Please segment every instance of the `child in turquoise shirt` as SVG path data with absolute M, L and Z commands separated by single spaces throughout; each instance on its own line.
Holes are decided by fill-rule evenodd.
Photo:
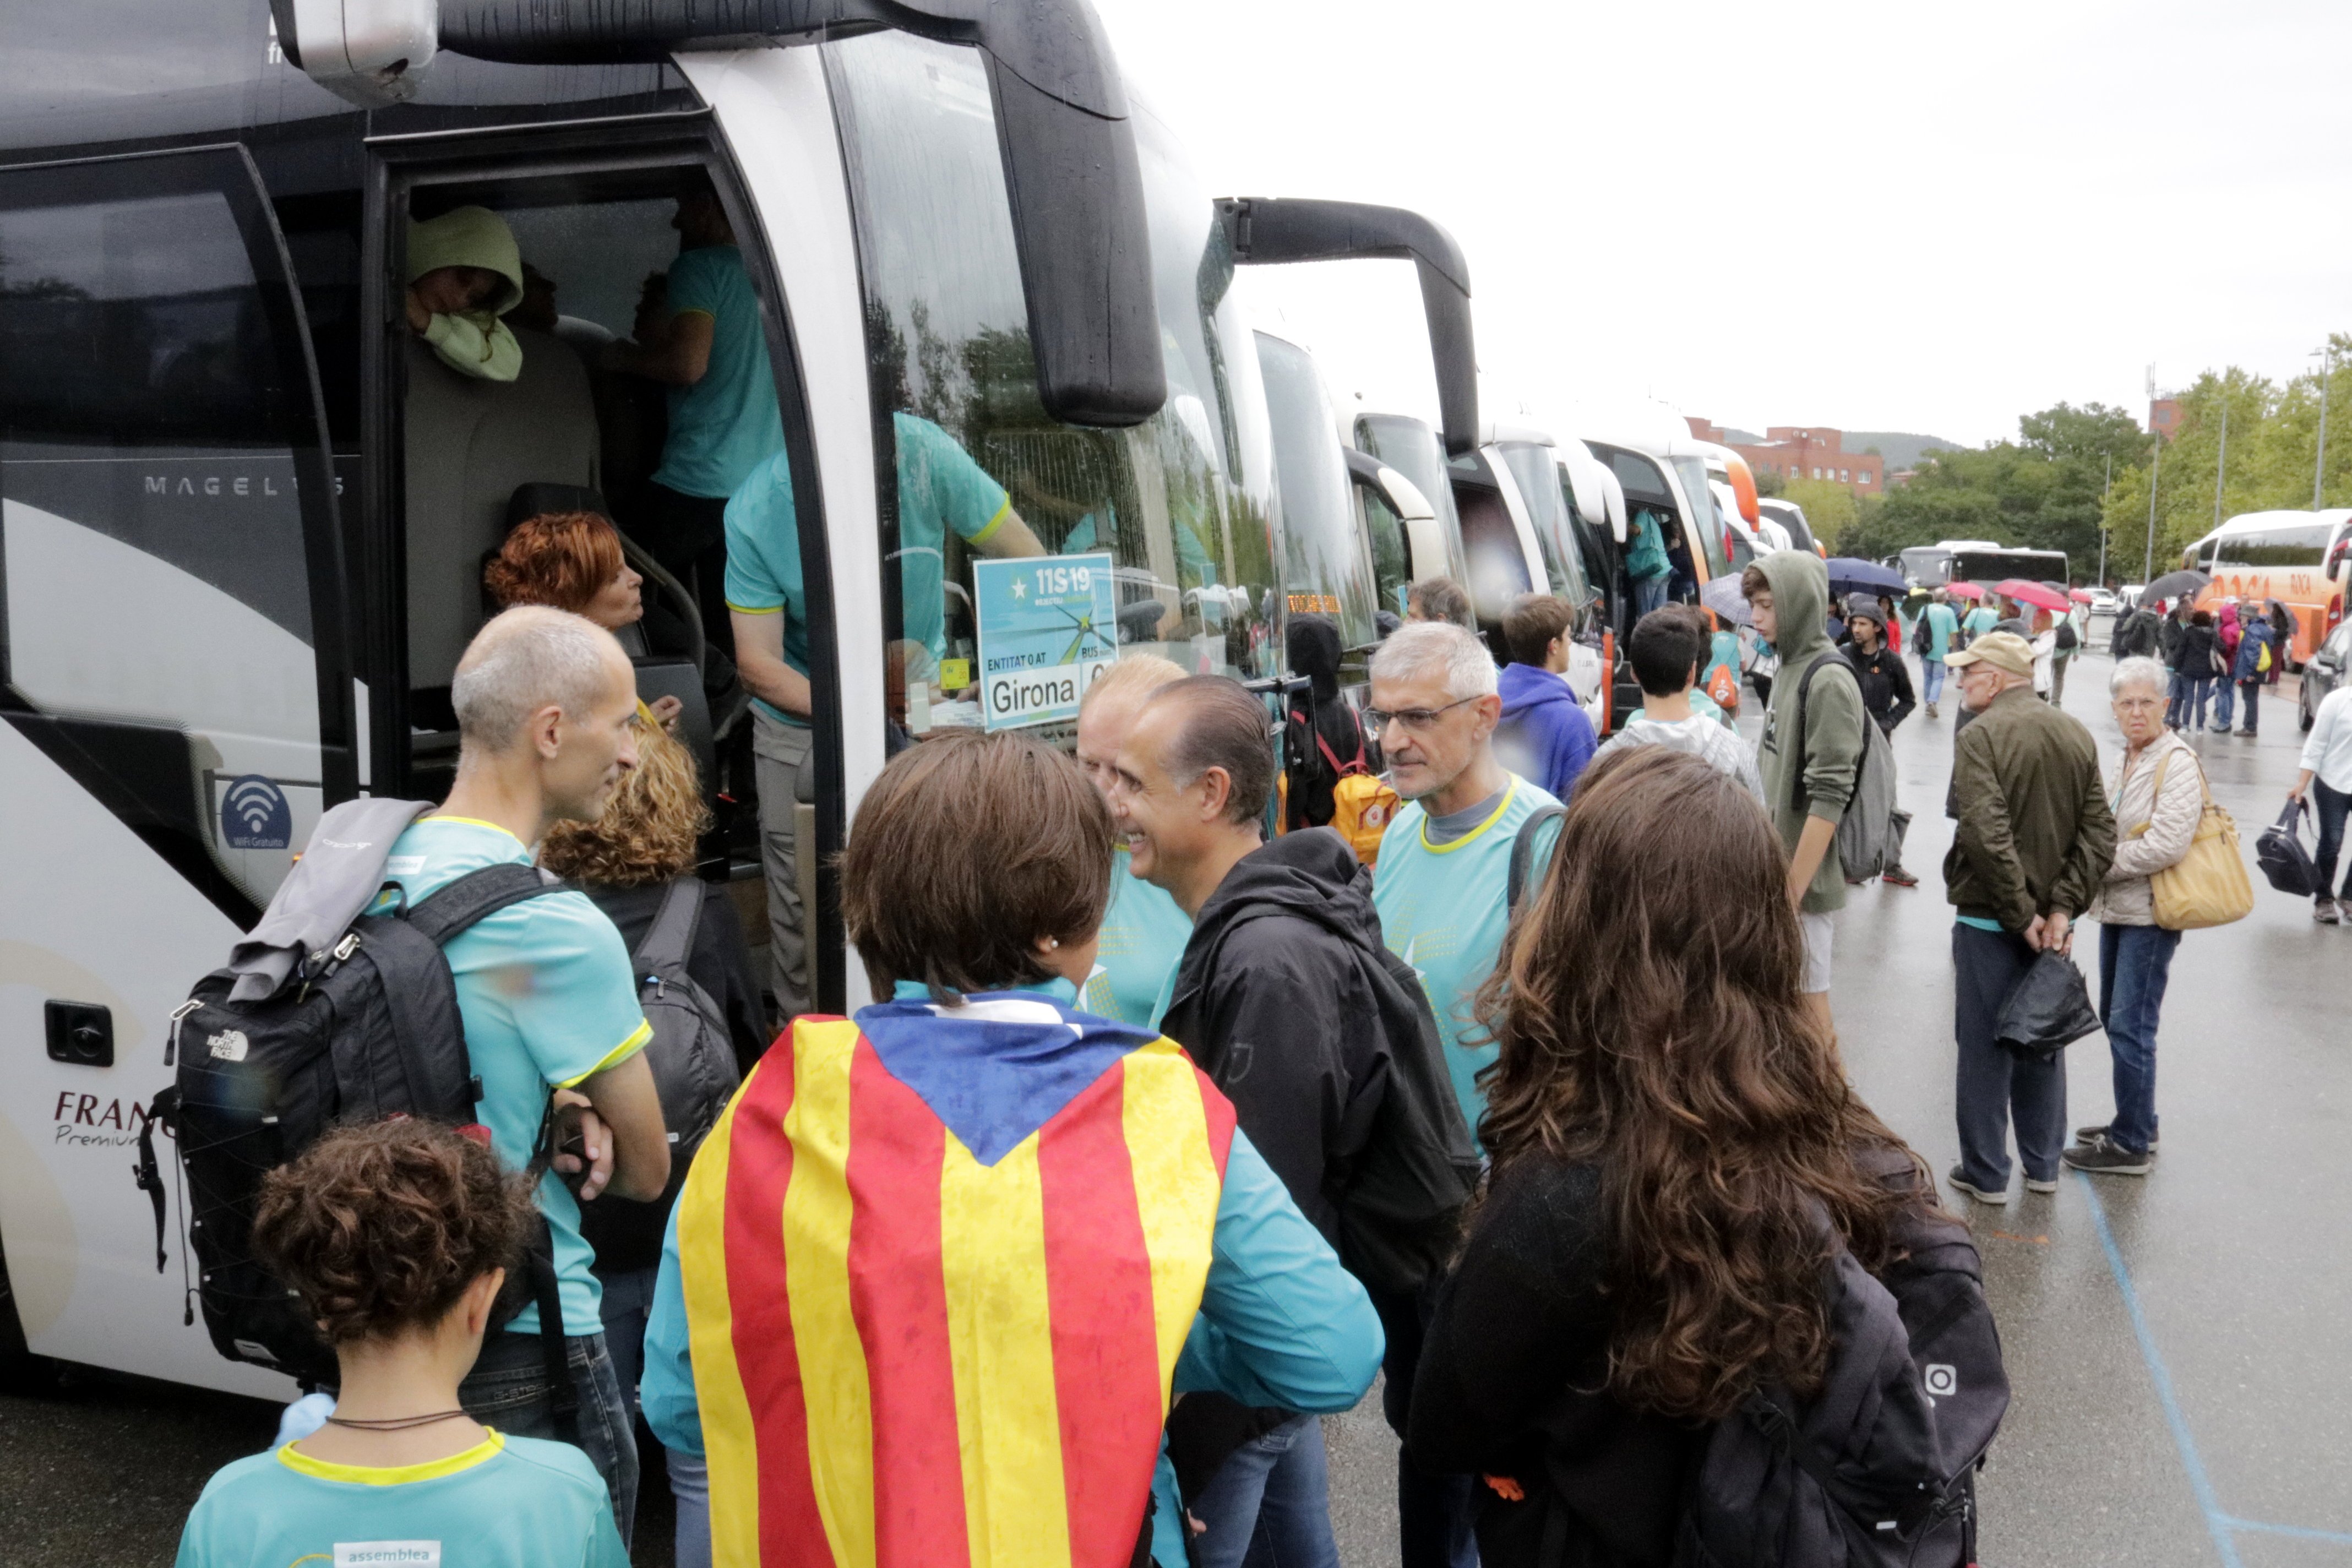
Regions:
M 460 1410 L 457 1388 L 474 1361 L 533 1208 L 528 1189 L 486 1147 L 446 1127 L 404 1119 L 337 1130 L 266 1179 L 252 1233 L 256 1253 L 292 1287 L 335 1349 L 340 1371 L 336 1409 L 312 1435 L 226 1467 L 210 1479 L 184 1529 L 177 1568 L 282 1568 L 292 1563 L 441 1568 L 530 1563 L 553 1568 L 627 1568 L 606 1485 L 583 1451 L 564 1444 L 501 1436 Z

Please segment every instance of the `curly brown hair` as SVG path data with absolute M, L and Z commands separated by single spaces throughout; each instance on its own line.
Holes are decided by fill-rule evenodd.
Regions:
M 1774 827 L 1748 791 L 1700 759 L 1660 747 L 1636 747 L 1603 758 L 1580 779 L 1542 883 L 1510 937 L 1508 957 L 1478 994 L 1477 1014 L 1501 1048 L 1486 1077 L 1481 1135 L 1498 1173 L 1530 1157 L 1596 1166 L 1602 1194 L 1606 1292 L 1614 1310 L 1606 1383 L 1626 1405 L 1685 1419 L 1717 1420 L 1767 1382 L 1808 1394 L 1819 1387 L 1831 1348 L 1821 1274 L 1833 1247 L 1822 1214 L 1866 1269 L 1889 1261 L 1891 1223 L 1913 1195 L 1892 1192 L 1861 1170 L 1857 1156 L 1874 1146 L 1904 1147 L 1845 1082 L 1832 1035 L 1802 1001 L 1801 927 L 1786 896 L 1787 859 Z
M 579 614 L 621 573 L 625 563 L 619 535 L 611 521 L 593 512 L 538 514 L 515 526 L 484 570 L 484 584 L 503 609 L 519 605 L 542 605 Z
M 331 1344 L 392 1338 L 440 1322 L 474 1281 L 516 1259 L 532 1211 L 532 1197 L 524 1178 L 508 1173 L 491 1149 L 447 1126 L 401 1118 L 336 1129 L 264 1178 L 251 1235 L 255 1255 L 297 1292 Z
M 568 879 L 605 887 L 625 888 L 665 884 L 687 873 L 696 863 L 698 840 L 709 821 L 691 750 L 656 725 L 642 725 L 638 735 L 638 765 L 625 773 L 600 816 L 593 823 L 563 822 L 551 828 L 543 839 L 539 858 L 544 868 Z

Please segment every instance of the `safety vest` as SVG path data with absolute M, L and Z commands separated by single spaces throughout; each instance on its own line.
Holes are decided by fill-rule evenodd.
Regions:
M 1068 1037 L 1045 1036 L 1016 1063 L 971 1054 L 972 1029 L 895 1003 L 860 1014 L 891 1047 L 882 1049 L 853 1021 L 803 1017 L 754 1070 L 700 1151 L 678 1204 L 678 1244 L 693 1366 L 709 1465 L 715 1564 L 772 1568 L 1122 1568 L 1131 1562 L 1145 1516 L 1174 1366 L 1202 1300 L 1234 1118 L 1231 1105 L 1171 1040 L 1054 1006 Z

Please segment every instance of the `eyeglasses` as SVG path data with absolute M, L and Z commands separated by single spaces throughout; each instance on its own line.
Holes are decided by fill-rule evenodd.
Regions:
M 1410 709 L 1389 711 L 1367 708 L 1362 715 L 1371 725 L 1376 734 L 1384 732 L 1391 721 L 1401 724 L 1410 733 L 1422 733 L 1436 723 L 1441 716 L 1451 710 L 1478 700 L 1476 697 L 1456 700 L 1437 709 Z

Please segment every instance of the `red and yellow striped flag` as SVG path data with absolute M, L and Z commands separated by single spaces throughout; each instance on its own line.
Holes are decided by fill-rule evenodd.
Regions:
M 709 1467 L 715 1563 L 721 1568 L 829 1563 L 845 1568 L 1120 1568 L 1131 1560 L 1142 1522 L 1174 1365 L 1201 1301 L 1234 1117 L 1231 1106 L 1171 1041 L 1117 1041 L 1074 1070 L 1097 1072 L 1032 1130 L 997 1124 L 985 1165 L 852 1021 L 804 1019 L 761 1062 L 700 1152 L 679 1202 L 678 1241 L 694 1373 Z

